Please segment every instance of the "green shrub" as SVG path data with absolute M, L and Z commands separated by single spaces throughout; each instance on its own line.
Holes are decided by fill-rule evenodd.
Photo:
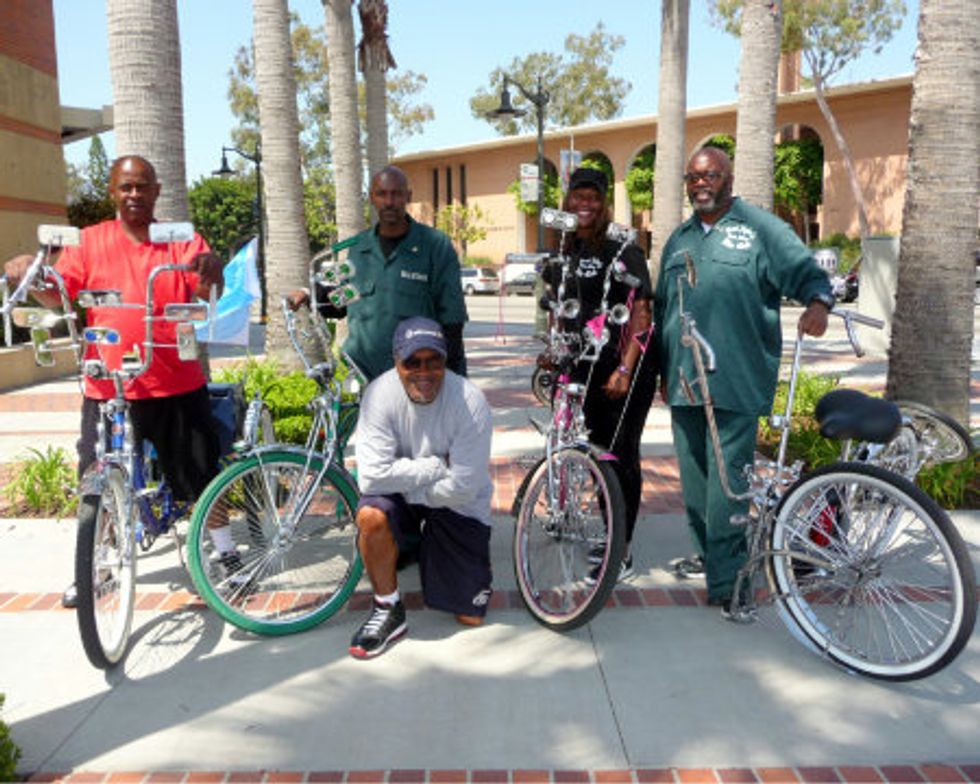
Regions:
M 0 718 L 0 781 L 15 781 L 16 765 L 22 752 L 10 736 L 9 729 L 4 721 Z M 0 693 L 0 709 L 1 711 L 5 700 L 4 695 Z
M 260 361 L 251 357 L 243 363 L 238 363 L 222 369 L 214 374 L 215 380 L 224 383 L 238 383 L 243 381 L 247 400 L 251 400 L 257 392 L 267 405 L 274 420 L 277 440 L 285 443 L 304 444 L 312 422 L 312 415 L 307 406 L 318 391 L 316 382 L 306 377 L 302 371 L 296 371 L 283 375 L 276 362 L 270 359 Z M 344 367 L 338 370 L 338 375 L 345 375 L 348 371 Z
M 20 463 L 14 478 L 3 490 L 5 497 L 13 506 L 15 511 L 29 512 L 41 515 L 63 517 L 71 515 L 77 506 L 77 495 L 75 491 L 76 475 L 67 453 L 63 448 L 48 445 L 43 453 L 31 447 L 28 451 L 33 455 Z
M 489 267 L 494 268 L 495 266 L 490 257 L 484 256 L 466 256 L 462 262 L 462 266 L 467 267 L 475 267 L 484 268 Z
M 816 404 L 822 396 L 838 385 L 840 379 L 835 376 L 820 376 L 801 371 L 799 376 L 793 414 L 793 423 L 787 448 L 787 463 L 803 460 L 805 470 L 811 470 L 838 460 L 841 449 L 840 443 L 823 437 L 813 415 Z M 916 478 L 916 484 L 945 508 L 980 508 L 980 453 L 958 463 L 934 466 L 923 469 Z M 759 451 L 774 459 L 778 451 L 780 431 L 770 428 L 767 418 L 760 418 Z M 782 415 L 789 386 L 784 380 L 778 383 L 773 410 Z

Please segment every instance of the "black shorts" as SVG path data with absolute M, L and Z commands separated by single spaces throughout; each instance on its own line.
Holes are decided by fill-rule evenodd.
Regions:
M 435 508 L 408 504 L 401 494 L 362 496 L 357 508 L 370 507 L 384 512 L 399 549 L 403 550 L 415 536 L 419 539 L 419 565 L 424 601 L 431 608 L 464 615 L 484 616 L 490 599 L 492 578 L 489 549 L 490 527 L 473 518 L 462 515 L 447 508 Z
M 203 386 L 197 390 L 169 397 L 151 398 L 130 401 L 130 414 L 134 429 L 134 443 L 149 439 L 156 450 L 163 473 L 177 500 L 194 502 L 218 470 L 219 450 L 218 439 L 212 424 L 210 401 L 207 387 Z M 83 401 L 81 413 L 81 436 L 77 444 L 79 477 L 94 462 L 100 401 L 85 397 Z

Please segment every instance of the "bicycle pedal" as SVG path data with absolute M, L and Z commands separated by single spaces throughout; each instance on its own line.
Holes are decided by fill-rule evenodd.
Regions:
M 745 625 L 755 623 L 758 617 L 757 606 L 734 608 L 723 614 L 724 619 L 733 623 Z

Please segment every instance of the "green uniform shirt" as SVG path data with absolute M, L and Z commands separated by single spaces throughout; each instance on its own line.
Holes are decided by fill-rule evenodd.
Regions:
M 392 338 L 397 324 L 403 319 L 414 316 L 428 317 L 444 325 L 465 323 L 468 317 L 460 281 L 460 267 L 457 255 L 446 235 L 409 218 L 409 231 L 388 259 L 384 257 L 374 228 L 362 232 L 350 249 L 348 258 L 355 265 L 354 284 L 362 298 L 348 305 L 349 336 L 344 345 L 345 350 L 371 380 L 393 367 Z
M 678 276 L 685 273 L 685 252 L 691 256 L 698 276 L 695 290 L 685 289 L 685 306 L 716 353 L 717 369 L 708 379 L 713 401 L 718 408 L 762 416 L 770 411 L 775 390 L 781 353 L 780 301 L 783 295 L 807 304 L 817 293 L 832 293 L 828 277 L 787 223 L 770 213 L 736 198 L 727 212 L 706 233 L 697 214 L 675 229 L 664 248 L 655 296 L 655 319 L 660 365 L 666 381 L 670 406 L 690 406 L 679 385 L 679 367 L 683 367 L 688 381 L 695 386 L 696 375 L 690 349 L 680 346 L 679 302 L 677 294 Z

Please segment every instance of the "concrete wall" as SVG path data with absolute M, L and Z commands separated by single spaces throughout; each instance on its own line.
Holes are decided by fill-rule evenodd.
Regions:
M 65 223 L 66 183 L 60 132 L 61 127 L 54 32 L 54 20 L 51 0 L 4 0 L 0 5 L 0 261 L 20 252 L 32 252 L 36 243 L 36 226 L 41 223 Z
M 513 196 L 505 189 L 517 176 L 519 163 L 536 161 L 536 135 L 495 139 L 485 143 L 406 155 L 393 160 L 408 173 L 414 197 L 410 208 L 414 216 L 432 225 L 435 208 L 446 205 L 447 169 L 451 172 L 453 201 L 460 201 L 460 167 L 465 169 L 467 203 L 477 204 L 489 215 L 488 238 L 467 248 L 470 256 L 486 256 L 499 265 L 507 252 L 534 251 L 536 243 L 536 224 L 517 210 Z M 908 126 L 911 92 L 911 76 L 881 82 L 847 86 L 830 91 L 829 101 L 855 158 L 873 233 L 899 234 L 905 192 Z M 601 123 L 545 134 L 545 158 L 557 167 L 560 149 L 572 146 L 584 153 L 599 152 L 609 159 L 614 171 L 613 196 L 613 219 L 627 224 L 634 221 L 625 191 L 625 176 L 634 158 L 645 146 L 656 143 L 657 123 L 655 116 Z M 777 108 L 777 128 L 799 123 L 815 130 L 824 145 L 824 204 L 817 214 L 822 236 L 840 231 L 856 237 L 858 230 L 857 214 L 839 152 L 811 91 L 781 96 Z M 722 133 L 734 136 L 736 124 L 736 104 L 690 110 L 687 123 L 687 147 L 689 154 L 711 136 Z M 649 216 L 642 214 L 635 221 L 648 226 Z M 433 171 L 438 173 L 438 199 L 433 183 Z

